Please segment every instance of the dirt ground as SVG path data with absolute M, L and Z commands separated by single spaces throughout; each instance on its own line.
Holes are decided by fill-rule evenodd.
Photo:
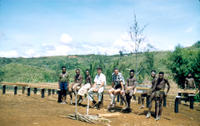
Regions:
M 45 98 L 41 98 L 39 94 L 35 95 L 31 93 L 31 96 L 26 96 L 26 94 L 19 94 L 14 96 L 12 92 L 5 94 L 7 95 L 2 95 L 2 92 L 0 90 L 0 126 L 59 126 L 77 126 L 82 125 L 80 126 L 85 126 L 96 125 L 73 120 L 67 118 L 61 117 L 74 113 L 75 107 L 72 105 L 67 104 L 65 105 L 57 103 L 57 95 L 47 96 Z M 188 103 L 182 103 L 179 108 L 179 113 L 174 113 L 174 96 L 169 96 L 167 100 L 167 107 L 163 111 L 163 115 L 160 121 L 155 121 L 154 117 L 148 118 L 147 120 L 145 116 L 147 112 L 147 108 L 139 109 L 140 105 L 136 102 L 132 102 L 132 112 L 127 114 L 128 113 L 115 112 L 120 115 L 111 117 L 105 117 L 111 121 L 111 123 L 107 125 L 116 126 L 174 126 L 200 126 L 200 105 L 196 102 L 193 110 L 189 109 Z M 98 110 L 91 108 L 89 112 L 92 115 L 109 113 L 106 108 L 110 101 L 108 95 L 104 95 L 104 104 L 102 109 Z M 86 113 L 86 107 L 80 106 L 78 108 L 79 113 L 84 114 Z M 118 108 L 123 107 L 118 104 L 117 103 Z M 82 103 L 86 105 L 86 100 Z M 152 107 L 152 115 L 154 111 Z M 69 103 L 69 98 L 68 101 Z

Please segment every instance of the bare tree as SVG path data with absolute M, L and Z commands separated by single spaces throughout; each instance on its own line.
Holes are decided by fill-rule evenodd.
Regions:
M 133 41 L 135 46 L 134 48 L 134 52 L 136 56 L 136 79 L 138 74 L 139 73 L 138 68 L 138 54 L 140 50 L 140 45 L 144 42 L 145 38 L 143 34 L 144 30 L 145 29 L 147 25 L 145 25 L 141 27 L 139 25 L 137 19 L 136 14 L 134 14 L 134 21 L 132 25 L 131 27 L 130 25 L 130 30 L 129 32 L 132 43 Z

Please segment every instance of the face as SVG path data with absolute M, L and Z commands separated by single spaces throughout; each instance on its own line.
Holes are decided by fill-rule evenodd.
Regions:
M 66 72 L 66 68 L 62 68 L 62 72 L 65 73 Z
M 120 70 L 114 70 L 115 75 L 118 75 L 119 71 Z
M 86 75 L 89 75 L 89 71 L 86 71 Z
M 163 79 L 164 75 L 165 74 L 159 74 L 159 78 L 162 79 Z
M 155 72 L 151 72 L 151 77 L 153 77 L 153 79 L 156 75 L 156 73 Z
M 189 74 L 188 73 L 188 77 L 191 77 L 193 75 Z
M 134 77 L 132 76 L 134 76 L 134 72 L 130 72 L 130 76 Z
M 78 70 L 76 70 L 76 74 L 80 74 L 80 71 Z
M 102 70 L 100 69 L 98 69 L 97 72 L 99 74 L 101 74 Z

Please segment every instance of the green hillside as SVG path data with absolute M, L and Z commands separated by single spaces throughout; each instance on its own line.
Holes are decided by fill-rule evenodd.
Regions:
M 60 72 L 61 66 L 66 66 L 71 78 L 70 81 L 73 81 L 74 71 L 76 68 L 80 68 L 83 74 L 83 70 L 89 69 L 91 73 L 92 77 L 94 77 L 96 73 L 96 68 L 100 65 L 103 69 L 103 73 L 106 74 L 108 83 L 112 82 L 111 81 L 111 75 L 114 68 L 117 67 L 123 74 L 126 79 L 129 73 L 129 69 L 136 69 L 136 63 L 135 54 L 128 54 L 124 55 L 115 55 L 111 56 L 101 55 L 86 55 L 64 56 L 41 57 L 39 58 L 0 58 L 0 65 L 1 63 L 0 72 L 0 76 L 4 81 L 13 82 L 57 82 L 57 77 Z M 156 69 L 158 71 L 164 71 L 169 79 L 172 79 L 173 75 L 171 71 L 170 63 L 172 63 L 171 56 L 174 52 L 164 51 L 158 52 L 147 52 L 138 54 L 138 70 L 139 72 L 138 77 L 139 83 L 146 79 L 149 79 L 149 74 L 152 69 Z M 185 50 L 195 50 L 199 53 L 199 41 L 191 47 Z

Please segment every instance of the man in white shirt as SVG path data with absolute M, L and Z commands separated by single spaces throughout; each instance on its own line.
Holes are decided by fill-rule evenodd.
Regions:
M 93 107 L 94 106 L 98 109 L 99 109 L 102 102 L 102 98 L 105 86 L 106 86 L 106 78 L 104 74 L 102 72 L 102 68 L 97 68 L 97 75 L 95 76 L 94 83 L 92 87 L 88 92 L 89 98 L 93 103 Z M 96 93 L 97 93 L 98 99 L 98 103 L 96 103 L 95 99 L 94 101 L 94 97 L 93 94 Z

